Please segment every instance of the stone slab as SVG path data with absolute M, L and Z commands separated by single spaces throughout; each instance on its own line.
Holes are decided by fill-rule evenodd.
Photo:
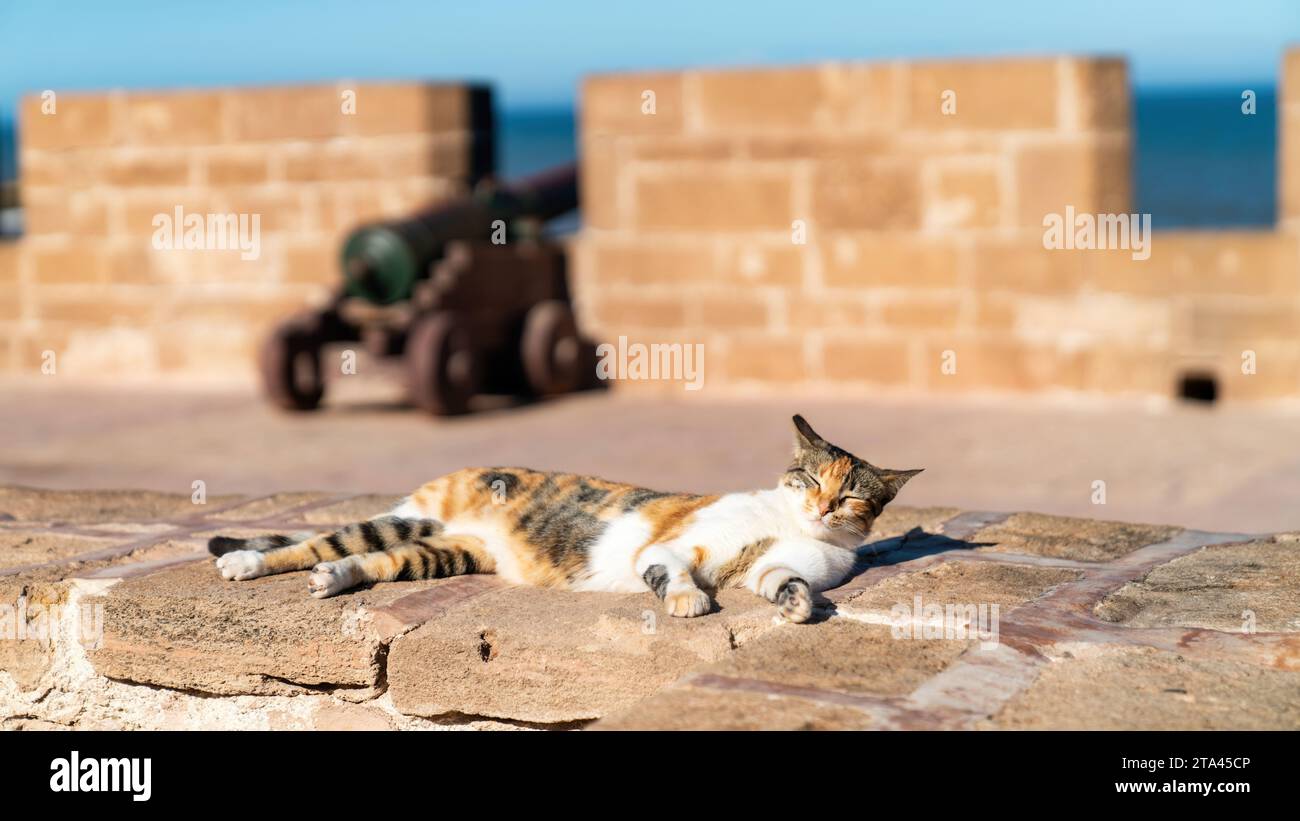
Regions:
M 615 715 L 591 725 L 592 730 L 849 730 L 870 729 L 875 725 L 869 714 L 849 706 L 784 694 L 714 689 L 683 684 L 673 687 L 640 702 Z
M 1142 580 L 1130 583 L 1105 598 L 1094 610 L 1099 618 L 1137 628 L 1168 627 L 1191 627 L 1240 632 L 1252 627 L 1259 632 L 1300 632 L 1300 536 L 1286 534 L 1239 544 L 1213 545 L 1155 568 Z
M 790 729 L 807 724 L 820 727 L 836 721 L 839 728 L 854 729 L 874 726 L 873 707 L 897 701 L 961 656 L 973 642 L 894 638 L 888 626 L 864 623 L 842 616 L 817 623 L 781 626 L 743 646 L 716 663 L 702 667 L 678 685 L 650 700 L 630 706 L 593 725 L 593 729 L 658 729 L 663 722 L 679 721 L 684 729 L 735 729 L 760 726 L 767 714 Z M 718 705 L 727 699 L 736 701 L 738 708 L 710 713 L 710 705 Z M 742 704 L 756 712 L 750 719 L 735 714 Z M 675 709 L 688 711 L 684 717 L 673 719 Z
M 689 671 L 727 655 L 735 647 L 773 626 L 774 606 L 744 590 L 721 591 L 716 613 L 692 619 L 676 619 L 663 613 L 661 603 L 651 594 L 580 593 L 517 587 L 479 595 L 394 641 L 388 656 L 388 682 L 395 707 L 403 713 L 429 717 L 457 714 L 550 724 L 590 720 L 623 708 L 679 679 Z
M 1176 653 L 1146 647 L 1075 644 L 1060 651 L 1026 690 L 1009 701 L 983 728 L 1008 729 L 1172 730 L 1217 729 L 1249 729 L 1253 730 L 1300 729 L 1300 673 L 1233 661 L 1184 658 Z
M 96 670 L 108 678 L 218 694 L 277 694 L 314 688 L 328 690 L 373 688 L 381 685 L 383 648 L 389 638 L 374 626 L 368 609 L 389 604 L 414 591 L 446 581 L 392 583 L 320 601 L 308 597 L 305 571 L 234 583 L 221 579 L 209 560 L 122 580 L 104 594 L 104 645 L 88 654 Z
M 16 567 L 65 561 L 75 556 L 101 550 L 131 541 L 131 537 L 106 538 L 67 534 L 35 529 L 2 529 L 0 533 L 0 571 Z
M 8 674 L 21 690 L 35 689 L 53 661 L 52 630 L 51 620 L 68 600 L 67 584 L 15 577 L 0 577 L 0 673 Z
M 1002 522 L 977 530 L 969 540 L 981 544 L 976 549 L 982 552 L 1014 553 L 1093 562 L 1101 562 L 1113 560 L 1149 545 L 1164 541 L 1178 532 L 1179 528 L 1046 515 L 1033 513 L 1015 513 Z
M 110 522 L 139 522 L 160 519 L 186 518 L 210 512 L 235 503 L 242 497 L 225 495 L 207 497 L 205 505 L 195 505 L 189 495 L 128 490 L 94 491 L 58 491 L 9 486 L 0 487 L 0 520 L 9 519 L 18 521 L 90 524 Z
M 962 654 L 972 642 L 963 640 L 894 638 L 889 627 L 839 616 L 818 624 L 784 625 L 743 647 L 701 672 L 732 678 L 751 679 L 792 687 L 881 696 L 903 696 Z
M 202 549 L 198 543 L 165 541 L 126 554 L 89 561 L 76 561 L 76 557 L 108 550 L 132 541 L 131 537 L 107 538 L 90 537 L 48 531 L 0 529 L 0 673 L 8 673 L 20 689 L 29 690 L 37 687 L 53 659 L 52 639 L 49 622 L 67 602 L 70 591 L 70 579 L 75 576 L 93 577 L 111 574 L 116 568 L 141 562 L 174 561 L 181 557 L 200 558 Z
M 839 610 L 846 613 L 888 616 L 895 605 L 913 607 L 915 597 L 920 596 L 922 604 L 955 605 L 998 605 L 1001 614 L 1005 614 L 1017 606 L 1046 593 L 1055 586 L 1079 578 L 1080 571 L 1015 564 L 951 561 L 891 576 L 837 603 Z
M 252 500 L 223 510 L 213 515 L 214 520 L 249 521 L 288 514 L 300 507 L 326 501 L 337 495 L 317 492 L 297 492 L 295 493 L 280 493 Z
M 391 509 L 397 497 L 294 493 L 215 499 L 195 507 L 187 494 L 83 493 L 0 488 L 0 632 L 15 627 L 16 604 L 26 603 L 25 639 L 0 641 L 0 726 L 354 728 L 527 727 L 657 729 L 804 729 L 965 726 L 988 715 L 988 727 L 1298 727 L 1293 647 L 1300 620 L 1300 534 L 1247 537 L 1060 517 L 891 506 L 878 521 L 857 576 L 819 600 L 814 623 L 794 626 L 777 621 L 773 606 L 744 591 L 723 591 L 717 612 L 696 620 L 671 619 L 651 594 L 574 593 L 513 587 L 490 575 L 377 586 L 319 602 L 306 595 L 305 572 L 233 584 L 220 579 L 205 551 L 206 536 L 332 527 Z M 1078 578 L 1109 626 L 1055 609 L 1059 596 L 1019 612 L 1032 622 L 1018 640 L 1038 640 L 1021 666 L 981 664 L 971 638 L 897 638 L 889 631 L 895 604 L 996 605 L 1009 632 L 1019 608 Z M 75 601 L 102 608 L 102 644 L 34 639 L 40 615 Z M 963 711 L 945 696 L 964 688 L 997 693 L 986 709 Z M 1244 636 L 1241 611 L 1252 610 L 1257 632 L 1287 635 Z M 1201 550 L 1202 535 L 1225 543 Z M 1165 541 L 1160 551 L 1133 552 Z
M 889 504 L 876 521 L 868 540 L 868 544 L 882 540 L 901 536 L 918 528 L 928 533 L 941 532 L 944 523 L 961 513 L 958 508 L 938 507 L 912 507 Z
M 402 497 L 386 495 L 362 495 L 305 512 L 302 517 L 304 521 L 317 525 L 328 525 L 345 524 L 365 520 L 386 513 L 394 508 Z

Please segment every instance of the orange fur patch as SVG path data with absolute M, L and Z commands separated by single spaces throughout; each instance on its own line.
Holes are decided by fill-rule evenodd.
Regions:
M 701 546 L 695 546 L 692 550 L 692 556 L 691 567 L 693 570 L 702 566 L 708 560 L 708 553 L 705 547 Z
M 650 543 L 659 543 L 676 537 L 689 523 L 698 510 L 711 504 L 719 498 L 715 495 L 705 496 L 672 495 L 650 501 L 640 508 L 639 512 L 649 521 L 651 528 Z
M 769 537 L 757 541 L 745 546 L 737 555 L 718 568 L 713 579 L 714 585 L 719 589 L 733 585 L 738 586 L 742 585 L 745 577 L 753 565 L 771 546 L 775 540 Z

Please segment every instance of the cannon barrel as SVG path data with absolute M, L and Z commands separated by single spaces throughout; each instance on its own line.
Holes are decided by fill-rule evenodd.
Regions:
M 544 222 L 574 210 L 578 203 L 577 165 L 571 164 L 550 169 L 507 185 L 499 185 L 489 181 L 479 185 L 472 193 L 438 205 L 408 218 L 363 226 L 352 232 L 343 245 L 342 261 L 347 293 L 380 304 L 388 304 L 410 298 L 414 282 L 426 275 L 430 265 L 441 256 L 447 243 L 459 239 L 490 239 L 497 220 L 510 224 L 521 217 Z

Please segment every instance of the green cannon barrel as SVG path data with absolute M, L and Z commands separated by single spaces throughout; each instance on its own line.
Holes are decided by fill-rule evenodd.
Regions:
M 577 167 L 571 164 L 552 169 L 509 185 L 482 184 L 471 194 L 442 204 L 408 218 L 364 226 L 352 232 L 343 245 L 342 261 L 346 293 L 380 304 L 389 304 L 410 298 L 415 282 L 426 275 L 430 265 L 441 256 L 447 242 L 460 239 L 491 239 L 496 221 L 509 224 L 523 217 L 545 222 L 573 210 L 578 204 Z

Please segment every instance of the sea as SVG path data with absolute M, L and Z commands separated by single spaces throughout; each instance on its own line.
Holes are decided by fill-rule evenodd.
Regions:
M 1134 146 L 1133 161 L 1135 212 L 1151 214 L 1155 229 L 1269 226 L 1276 220 L 1277 121 L 1275 88 L 1254 88 L 1253 109 L 1243 97 L 1244 91 L 1239 87 L 1138 90 L 1133 99 Z M 497 163 L 501 177 L 508 180 L 576 160 L 575 113 L 571 106 L 509 110 L 498 114 Z M 12 123 L 0 123 L 0 181 L 14 177 L 15 169 Z M 551 228 L 565 234 L 579 224 L 575 216 Z

